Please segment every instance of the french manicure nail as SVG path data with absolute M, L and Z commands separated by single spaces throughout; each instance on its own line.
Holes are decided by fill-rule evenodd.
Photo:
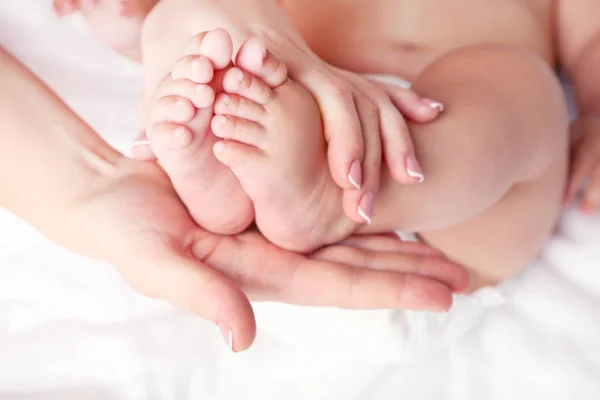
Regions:
M 358 214 L 365 220 L 367 224 L 372 224 L 372 219 L 374 203 L 374 192 L 366 192 L 362 197 L 359 204 L 358 210 Z
M 144 146 L 149 145 L 149 141 L 147 140 L 142 139 L 138 140 L 135 140 L 132 145 L 132 147 Z
M 233 339 L 233 335 L 232 331 L 223 324 L 219 323 L 218 325 L 221 332 L 222 336 L 225 341 L 229 349 L 232 353 L 236 351 L 234 351 Z
M 442 112 L 444 111 L 444 105 L 441 103 L 437 101 L 432 100 L 427 98 L 422 98 L 423 103 L 429 107 L 436 110 L 441 113 Z
M 354 160 L 351 165 L 349 173 L 348 178 L 350 182 L 356 189 L 360 189 L 362 184 L 362 171 L 360 162 L 358 160 Z
M 424 177 L 422 169 L 420 165 L 416 159 L 412 155 L 408 155 L 406 159 L 406 166 L 408 175 L 411 177 L 418 179 L 419 184 L 420 183 L 424 181 Z

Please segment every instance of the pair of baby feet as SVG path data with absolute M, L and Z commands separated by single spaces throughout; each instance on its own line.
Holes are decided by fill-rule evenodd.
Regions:
M 147 139 L 156 157 L 192 216 L 199 225 L 216 233 L 231 234 L 243 231 L 255 220 L 258 227 L 268 240 L 280 246 L 295 251 L 309 251 L 328 243 L 333 243 L 349 235 L 357 225 L 343 214 L 341 190 L 332 180 L 327 164 L 326 149 L 319 109 L 314 99 L 306 89 L 288 78 L 286 66 L 271 53 L 259 39 L 251 38 L 242 44 L 233 63 L 233 45 L 228 31 L 216 29 L 193 37 L 184 56 L 173 65 L 170 73 L 160 82 L 151 99 L 145 115 Z M 147 145 L 142 139 L 136 145 Z

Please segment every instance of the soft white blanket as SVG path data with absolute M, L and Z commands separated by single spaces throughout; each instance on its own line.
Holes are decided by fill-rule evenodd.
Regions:
M 442 315 L 385 311 L 362 312 L 303 308 L 272 304 L 257 304 L 259 327 L 257 346 L 245 354 L 228 354 L 216 327 L 164 304 L 142 298 L 129 289 L 111 268 L 60 249 L 8 213 L 0 212 L 0 399 L 315 399 L 532 399 L 596 399 L 600 391 L 600 216 L 586 218 L 568 211 L 537 261 L 517 279 L 469 298 L 459 298 L 452 312 Z M 134 134 L 140 81 L 139 67 L 122 59 L 94 41 L 78 18 L 61 23 L 50 14 L 50 0 L 1 0 L 0 5 L 0 41 L 50 84 L 68 103 L 118 149 L 126 150 Z

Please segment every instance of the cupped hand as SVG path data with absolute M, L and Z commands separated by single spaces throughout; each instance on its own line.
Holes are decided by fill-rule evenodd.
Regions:
M 174 191 L 167 177 L 155 163 L 146 163 L 123 159 L 110 176 L 91 183 L 85 194 L 78 200 L 65 224 L 64 231 L 74 233 L 62 240 L 72 249 L 114 265 L 134 289 L 147 296 L 165 301 L 216 323 L 235 351 L 244 350 L 252 344 L 256 331 L 254 316 L 248 299 L 277 301 L 303 305 L 349 308 L 407 308 L 439 311 L 451 307 L 451 293 L 465 290 L 467 285 L 466 272 L 439 253 L 424 246 L 408 243 L 386 237 L 351 237 L 348 242 L 323 249 L 311 256 L 303 256 L 277 248 L 253 231 L 230 237 L 212 234 L 195 225 Z
M 363 76 L 328 65 L 303 44 L 280 39 L 266 38 L 266 45 L 270 52 L 287 65 L 290 77 L 308 89 L 319 104 L 324 128 L 325 139 L 328 143 L 328 160 L 333 179 L 344 191 L 344 209 L 347 215 L 357 223 L 365 222 L 364 215 L 359 214 L 359 207 L 367 196 L 371 198 L 376 194 L 380 180 L 380 169 L 384 158 L 393 178 L 401 184 L 412 184 L 422 182 L 424 178 L 423 173 L 416 156 L 411 136 L 406 123 L 405 117 L 416 122 L 429 122 L 435 119 L 444 108 L 440 103 L 419 96 L 409 89 L 390 84 L 375 82 Z

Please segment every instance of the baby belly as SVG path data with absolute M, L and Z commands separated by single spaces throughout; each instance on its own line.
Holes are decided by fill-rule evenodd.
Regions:
M 287 0 L 285 6 L 293 22 L 312 49 L 327 62 L 339 67 L 361 73 L 400 75 L 413 81 L 426 66 L 447 52 L 464 47 L 483 44 L 506 44 L 528 49 L 538 54 L 550 63 L 553 59 L 551 36 L 551 16 L 546 7 L 537 7 L 541 0 L 504 0 L 500 2 L 493 0 L 458 0 L 450 2 L 446 0 L 324 0 Z

